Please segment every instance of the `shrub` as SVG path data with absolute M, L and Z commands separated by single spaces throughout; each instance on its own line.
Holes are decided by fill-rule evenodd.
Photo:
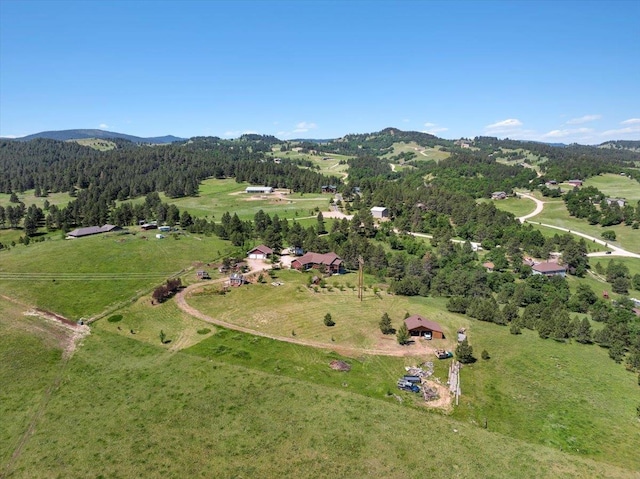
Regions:
M 115 323 L 120 321 L 124 318 L 123 317 L 122 315 L 112 315 L 106 320 L 111 323 Z
M 481 354 L 482 359 L 485 360 L 491 359 L 490 358 L 490 356 L 487 350 L 483 350 Z
M 601 237 L 606 240 L 611 241 L 615 241 L 616 239 L 616 235 L 615 231 L 611 230 L 606 230 L 601 233 Z
M 204 335 L 205 335 L 211 332 L 211 329 L 207 328 L 204 328 L 197 330 L 197 334 Z
M 332 319 L 332 317 L 330 313 L 327 313 L 324 317 L 324 324 L 329 327 L 331 327 L 335 325 L 335 323 Z

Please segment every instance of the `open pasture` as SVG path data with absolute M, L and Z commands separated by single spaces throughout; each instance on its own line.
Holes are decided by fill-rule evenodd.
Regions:
M 327 212 L 329 205 L 329 201 L 334 195 L 310 194 L 303 194 L 299 193 L 287 194 L 274 193 L 261 195 L 245 194 L 245 188 L 250 185 L 246 183 L 239 184 L 232 179 L 207 179 L 200 184 L 199 195 L 195 197 L 168 198 L 161 193 L 161 197 L 164 202 L 175 204 L 181 211 L 186 210 L 192 215 L 198 217 L 207 217 L 219 222 L 224 212 L 235 213 L 243 220 L 253 219 L 256 213 L 261 209 L 270 215 L 278 214 L 281 218 L 294 219 L 317 215 L 316 208 Z
M 455 475 L 461 477 L 629 477 L 633 468 L 607 464 L 536 444 L 532 444 L 413 406 L 409 393 L 399 393 L 405 400 L 403 405 L 391 397 L 379 400 L 357 390 L 370 376 L 373 395 L 384 389 L 375 382 L 395 374 L 404 363 L 396 359 L 358 359 L 350 373 L 331 371 L 325 363 L 337 356 L 288 345 L 289 354 L 259 338 L 252 350 L 248 344 L 256 338 L 229 332 L 213 336 L 184 353 L 173 353 L 160 345 L 154 346 L 102 330 L 99 322 L 65 368 L 63 382 L 55 389 L 8 472 L 4 460 L 2 470 L 10 478 L 45 477 L 210 477 L 213 470 L 218 477 L 290 477 L 303 470 L 309 478 L 356 477 L 416 478 Z M 23 382 L 31 370 L 11 375 L 24 398 L 38 399 L 42 384 Z M 13 450 L 23 426 L 7 430 L 3 458 Z M 6 352 L 16 358 L 28 352 L 25 343 L 16 340 Z M 416 444 L 438 449 L 438 460 L 425 460 L 425 452 L 416 453 Z M 295 370 L 299 378 L 289 376 L 286 371 Z M 33 372 L 39 371 L 32 360 Z
M 367 287 L 363 301 L 358 301 L 356 287 L 357 279 L 355 273 L 327 278 L 326 288 L 306 286 L 307 280 L 314 273 L 301 273 L 293 271 L 279 271 L 277 280 L 285 284 L 275 287 L 268 282 L 264 284 L 253 284 L 233 289 L 225 295 L 208 292 L 192 295 L 188 300 L 190 305 L 211 317 L 273 335 L 298 338 L 330 345 L 394 351 L 407 350 L 397 344 L 395 335 L 383 335 L 380 331 L 378 324 L 385 311 L 389 314 L 396 329 L 400 327 L 406 312 L 423 315 L 432 320 L 438 321 L 445 330 L 446 339 L 430 341 L 416 340 L 416 344 L 407 347 L 419 353 L 427 351 L 426 347 L 451 347 L 461 320 L 466 323 L 463 317 L 456 317 L 438 308 L 432 308 L 428 302 L 421 304 L 406 297 L 389 294 L 382 289 L 375 294 L 372 286 Z M 328 327 L 324 325 L 323 318 L 329 312 L 336 326 Z
M 622 198 L 632 202 L 632 206 L 636 207 L 636 203 L 640 198 L 640 183 L 634 179 L 619 175 L 611 174 L 604 174 L 599 176 L 591 177 L 584 182 L 584 186 L 593 186 L 604 193 L 609 197 Z
M 18 199 L 24 203 L 27 208 L 33 204 L 43 209 L 44 209 L 44 202 L 47 201 L 52 205 L 56 205 L 62 207 L 67 205 L 72 198 L 70 197 L 68 193 L 51 193 L 44 197 L 36 197 L 34 194 L 35 190 L 26 190 L 28 191 L 16 193 Z M 0 193 L 0 205 L 6 208 L 6 206 L 16 206 L 10 202 L 10 195 L 5 193 Z
M 164 281 L 172 275 L 192 266 L 197 262 L 208 262 L 218 260 L 229 248 L 228 244 L 215 237 L 180 235 L 178 241 L 170 237 L 158 241 L 153 234 L 115 234 L 99 235 L 71 240 L 52 240 L 13 248 L 8 251 L 0 251 L 0 289 L 2 293 L 26 303 L 67 316 L 73 320 L 98 314 L 109 306 L 117 305 L 145 292 Z
M 600 239 L 603 231 L 611 230 L 616 233 L 616 240 L 610 243 L 635 253 L 640 253 L 640 230 L 635 230 L 625 224 L 603 227 L 599 225 L 592 225 L 585 219 L 580 219 L 570 216 L 562 199 L 554 199 L 544 198 L 545 204 L 542 212 L 530 220 L 534 225 L 539 222 L 561 227 L 587 234 Z
M 517 217 L 523 216 L 530 213 L 534 211 L 536 206 L 534 202 L 526 198 L 518 197 L 508 197 L 507 199 L 501 200 L 494 200 L 493 203 L 496 207 L 498 209 L 512 213 Z

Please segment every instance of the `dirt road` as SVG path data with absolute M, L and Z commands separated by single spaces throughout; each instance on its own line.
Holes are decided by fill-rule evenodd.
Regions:
M 410 346 L 397 350 L 373 349 L 358 348 L 303 339 L 276 335 L 266 333 L 217 319 L 207 315 L 188 304 L 187 299 L 190 294 L 204 287 L 212 282 L 205 284 L 200 283 L 191 285 L 179 292 L 175 297 L 176 304 L 183 311 L 190 315 L 208 323 L 220 326 L 229 329 L 284 342 L 324 349 L 332 350 L 347 356 L 372 355 L 393 356 L 397 357 L 423 355 L 433 353 L 433 349 L 429 347 L 422 347 L 418 350 Z M 218 280 L 213 283 L 219 283 L 224 280 Z

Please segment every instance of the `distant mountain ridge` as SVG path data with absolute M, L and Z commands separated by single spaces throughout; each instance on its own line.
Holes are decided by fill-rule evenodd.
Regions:
M 120 133 L 107 131 L 98 129 L 72 129 L 70 130 L 48 131 L 37 133 L 14 139 L 20 141 L 28 141 L 33 139 L 42 138 L 63 141 L 81 139 L 95 138 L 104 139 L 115 138 L 127 140 L 136 143 L 142 143 L 165 144 L 180 141 L 185 141 L 186 139 L 170 135 L 146 138 Z

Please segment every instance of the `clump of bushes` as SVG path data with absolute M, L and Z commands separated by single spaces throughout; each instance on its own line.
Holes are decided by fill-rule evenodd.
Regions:
M 123 317 L 122 315 L 113 315 L 108 318 L 107 317 L 107 321 L 111 323 L 115 323 L 120 321 L 124 318 Z
M 207 328 L 204 328 L 197 330 L 197 334 L 204 335 L 205 335 L 211 332 L 211 329 Z

